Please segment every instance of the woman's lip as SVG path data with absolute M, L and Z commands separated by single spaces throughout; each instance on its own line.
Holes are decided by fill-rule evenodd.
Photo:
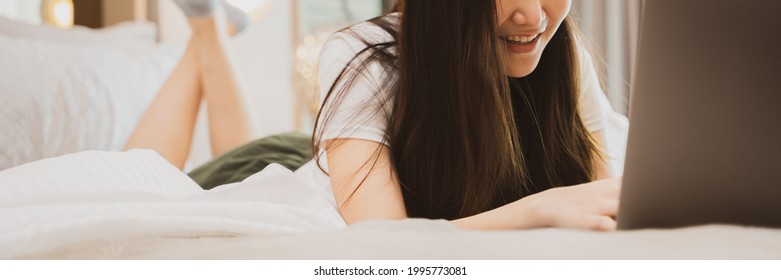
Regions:
M 502 36 L 505 38 L 507 37 L 516 36 L 529 37 L 543 34 L 544 32 L 544 31 L 542 32 L 529 33 L 521 34 L 514 34 L 506 35 Z
M 540 44 L 540 39 L 541 41 L 542 34 L 541 34 L 535 38 L 531 43 L 527 44 L 522 44 L 510 42 L 505 40 L 505 44 L 506 44 L 508 49 L 511 53 L 518 54 L 523 54 L 530 53 L 536 51 Z
M 512 36 L 520 36 L 529 37 L 537 35 L 541 35 L 545 33 L 547 31 L 545 30 L 540 30 L 542 31 L 528 32 L 528 33 L 510 34 L 502 35 L 503 38 L 506 38 Z

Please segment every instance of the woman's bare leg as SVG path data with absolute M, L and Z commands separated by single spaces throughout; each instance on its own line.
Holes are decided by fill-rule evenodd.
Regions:
M 140 120 L 124 149 L 143 148 L 153 149 L 170 162 L 179 168 L 183 168 L 189 153 L 196 118 L 201 100 L 202 92 L 200 68 L 198 58 L 197 41 L 191 40 L 178 64 L 164 84 Z
M 199 68 L 202 79 L 203 95 L 207 104 L 212 154 L 216 156 L 247 142 L 250 138 L 250 125 L 245 110 L 240 87 L 234 73 L 228 53 L 229 29 L 224 18 L 224 13 L 218 10 L 213 17 L 192 18 L 189 23 L 193 29 L 193 39 L 198 47 Z
M 170 162 L 181 169 L 184 167 L 190 148 L 196 119 L 201 98 L 205 97 L 207 103 L 212 155 L 218 155 L 248 141 L 250 136 L 250 130 L 238 84 L 230 64 L 226 46 L 229 36 L 224 20 L 220 16 L 190 17 L 189 22 L 193 34 L 182 58 L 150 106 L 142 117 L 126 146 L 126 150 L 134 148 L 147 148 L 154 149 Z

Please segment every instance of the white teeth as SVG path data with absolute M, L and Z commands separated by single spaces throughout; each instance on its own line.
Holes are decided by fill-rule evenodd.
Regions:
M 506 36 L 505 39 L 509 42 L 524 44 L 526 44 L 530 43 L 536 39 L 539 35 L 540 34 L 536 34 L 532 36 Z

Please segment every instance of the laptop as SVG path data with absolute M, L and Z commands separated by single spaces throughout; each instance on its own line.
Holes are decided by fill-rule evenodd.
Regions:
M 781 15 L 781 1 L 771 0 L 740 1 L 688 0 L 650 0 L 644 4 L 636 66 L 630 101 L 630 126 L 618 220 L 618 229 L 671 228 L 717 223 L 781 228 Z

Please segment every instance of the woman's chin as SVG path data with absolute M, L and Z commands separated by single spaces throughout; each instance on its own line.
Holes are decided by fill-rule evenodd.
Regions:
M 537 64 L 536 62 L 534 63 L 527 63 L 524 65 L 510 65 L 508 68 L 508 75 L 513 78 L 520 78 L 525 77 L 529 75 L 536 69 Z
M 510 71 L 508 74 L 509 77 L 514 78 L 521 78 L 529 75 L 533 71 L 522 71 L 524 72 L 518 71 L 519 72 Z

